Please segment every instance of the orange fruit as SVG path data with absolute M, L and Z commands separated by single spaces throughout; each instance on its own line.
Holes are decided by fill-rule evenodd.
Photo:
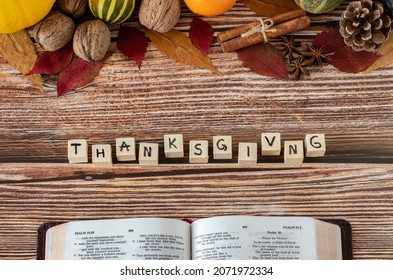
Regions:
M 236 0 L 184 0 L 185 3 L 188 8 L 194 13 L 203 16 L 214 16 L 222 14 L 228 11 L 236 2 Z

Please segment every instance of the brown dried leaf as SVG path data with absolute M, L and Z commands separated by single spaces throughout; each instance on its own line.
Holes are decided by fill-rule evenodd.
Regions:
M 24 29 L 15 33 L 9 34 L 0 34 L 0 52 L 6 61 L 12 66 L 18 70 L 25 75 L 31 71 L 38 57 L 36 51 L 35 47 L 31 39 L 28 34 Z M 33 75 L 27 76 L 41 91 L 43 87 L 42 84 L 41 76 L 37 74 Z
M 379 59 L 363 72 L 367 74 L 375 70 L 382 68 L 391 64 L 393 64 L 393 32 L 389 33 L 389 37 L 382 45 L 379 49 L 377 53 L 377 54 L 381 56 Z
M 299 6 L 292 0 L 241 0 L 244 4 L 246 6 L 250 9 L 256 13 L 264 16 L 271 17 L 290 11 L 299 9 Z
M 160 33 L 147 29 L 145 30 L 146 34 L 158 50 L 165 54 L 170 58 L 176 61 L 189 65 L 207 69 L 217 74 L 221 75 L 217 68 L 213 66 L 208 56 L 203 53 L 197 48 L 193 45 L 191 41 L 186 35 L 181 32 L 176 30 L 172 30 L 168 32 L 164 33 Z

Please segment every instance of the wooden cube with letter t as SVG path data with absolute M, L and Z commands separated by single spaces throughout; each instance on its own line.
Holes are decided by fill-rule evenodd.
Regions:
M 304 156 L 303 141 L 285 141 L 284 144 L 284 162 L 285 164 L 298 165 L 302 164 L 303 160 L 304 160 Z
M 81 139 L 77 139 L 79 140 L 69 140 L 68 143 L 68 158 L 70 163 L 87 163 L 88 161 L 88 147 L 87 140 Z
M 323 157 L 325 154 L 326 150 L 325 135 L 323 134 L 306 134 L 305 139 L 305 145 L 306 157 Z

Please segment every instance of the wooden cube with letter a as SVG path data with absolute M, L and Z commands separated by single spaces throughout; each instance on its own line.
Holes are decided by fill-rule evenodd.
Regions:
M 257 154 L 258 156 L 257 147 L 257 143 L 239 143 L 238 158 L 238 164 L 241 165 L 256 165 L 257 163 Z
M 192 163 L 198 163 L 202 164 L 204 163 L 208 163 L 209 159 L 208 142 L 207 140 L 191 140 L 189 144 L 189 162 Z
M 230 136 L 214 136 L 213 139 L 213 158 L 216 159 L 232 159 L 232 137 Z
M 303 160 L 304 160 L 304 156 L 303 141 L 285 141 L 284 144 L 284 162 L 285 164 L 298 165 L 302 164 Z
M 92 161 L 94 166 L 97 167 L 112 167 L 112 149 L 111 145 L 107 144 L 103 144 L 105 145 L 92 145 Z
M 165 157 L 168 158 L 183 158 L 184 156 L 184 152 L 183 135 L 181 134 L 166 134 L 168 135 L 164 135 L 164 149 Z
M 325 154 L 326 150 L 325 135 L 323 134 L 306 134 L 305 139 L 305 147 L 306 157 L 323 157 Z
M 88 161 L 88 147 L 87 140 L 82 139 L 79 139 L 75 140 L 69 140 L 68 143 L 68 158 L 70 163 L 87 163 Z
M 156 143 L 140 143 L 139 148 L 139 163 L 142 165 L 158 165 L 159 161 L 159 145 Z
M 136 155 L 135 138 L 117 138 L 116 141 L 116 156 L 118 161 L 132 161 L 136 160 Z

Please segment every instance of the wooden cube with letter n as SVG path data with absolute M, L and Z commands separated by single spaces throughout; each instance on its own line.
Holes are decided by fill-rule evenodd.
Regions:
M 298 165 L 302 164 L 304 159 L 304 156 L 303 141 L 285 141 L 284 144 L 284 162 L 285 164 Z
M 92 161 L 94 166 L 97 167 L 112 167 L 112 150 L 111 145 L 107 144 L 103 144 L 105 145 L 92 145 Z
M 69 140 L 68 143 L 68 158 L 70 163 L 87 163 L 88 161 L 88 147 L 87 140 L 81 139 L 77 139 L 79 140 Z
M 326 150 L 325 135 L 323 134 L 306 134 L 305 139 L 305 145 L 306 157 L 323 157 L 325 154 Z
M 139 148 L 139 163 L 142 165 L 158 165 L 159 161 L 159 145 L 156 143 L 140 143 Z
M 208 145 L 208 141 L 206 140 L 191 140 L 189 146 L 189 162 L 192 163 L 200 163 L 200 164 L 204 163 L 208 163 L 209 159 Z

